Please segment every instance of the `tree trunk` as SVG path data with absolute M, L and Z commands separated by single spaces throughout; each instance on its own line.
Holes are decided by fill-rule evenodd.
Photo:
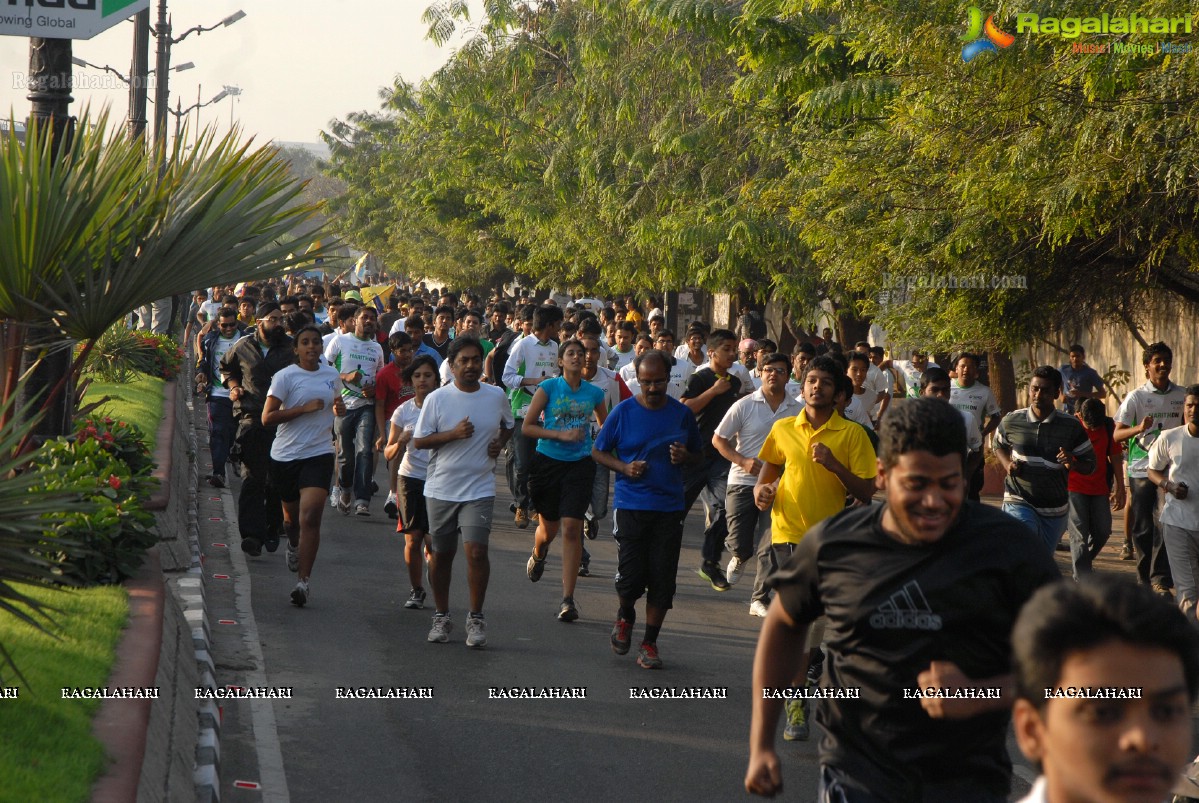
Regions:
M 989 379 L 989 384 L 1003 413 L 1007 413 L 1017 408 L 1017 401 L 1014 369 L 1010 352 L 1006 351 L 993 351 L 988 353 Z
M 837 317 L 838 335 L 838 340 L 843 346 L 845 352 L 851 351 L 854 343 L 861 341 L 867 341 L 872 322 L 868 319 L 860 318 L 848 311 L 849 308 L 843 308 L 838 311 Z

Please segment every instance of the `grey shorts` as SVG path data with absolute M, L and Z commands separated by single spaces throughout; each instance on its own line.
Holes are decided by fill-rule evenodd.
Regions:
M 492 524 L 492 513 L 494 497 L 461 502 L 445 501 L 426 496 L 426 503 L 432 552 L 456 552 L 459 532 L 463 541 L 487 546 Z

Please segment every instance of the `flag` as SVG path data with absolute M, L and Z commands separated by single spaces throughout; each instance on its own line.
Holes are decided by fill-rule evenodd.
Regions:
M 357 261 L 353 270 L 353 277 L 358 283 L 364 282 L 367 268 L 367 262 L 369 258 L 369 252 L 362 255 Z
M 396 290 L 396 285 L 374 285 L 360 288 L 360 292 L 364 304 L 373 304 L 378 312 L 381 314 L 386 311 L 386 301 Z

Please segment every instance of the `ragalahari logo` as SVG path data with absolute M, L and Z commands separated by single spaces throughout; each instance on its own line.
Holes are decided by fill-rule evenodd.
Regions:
M 981 53 L 986 51 L 997 52 L 1001 48 L 1006 48 L 1015 42 L 1015 37 L 999 29 L 993 19 L 993 15 L 987 16 L 984 24 L 982 12 L 978 7 L 972 6 L 969 10 L 968 31 L 959 38 L 966 43 L 963 47 L 961 55 L 963 61 L 968 63 Z

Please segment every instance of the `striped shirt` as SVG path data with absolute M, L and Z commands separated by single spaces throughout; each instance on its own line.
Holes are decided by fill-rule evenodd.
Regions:
M 1008 450 L 1012 460 L 1025 463 L 1018 477 L 1005 477 L 1004 503 L 1027 505 L 1040 515 L 1050 517 L 1067 515 L 1069 505 L 1068 482 L 1069 471 L 1056 459 L 1060 448 L 1074 457 L 1073 469 L 1087 475 L 1096 469 L 1096 459 L 1092 444 L 1081 423 L 1075 418 L 1055 410 L 1042 420 L 1035 419 L 1031 408 L 1023 408 L 1008 414 L 1002 420 L 996 433 L 996 446 Z

